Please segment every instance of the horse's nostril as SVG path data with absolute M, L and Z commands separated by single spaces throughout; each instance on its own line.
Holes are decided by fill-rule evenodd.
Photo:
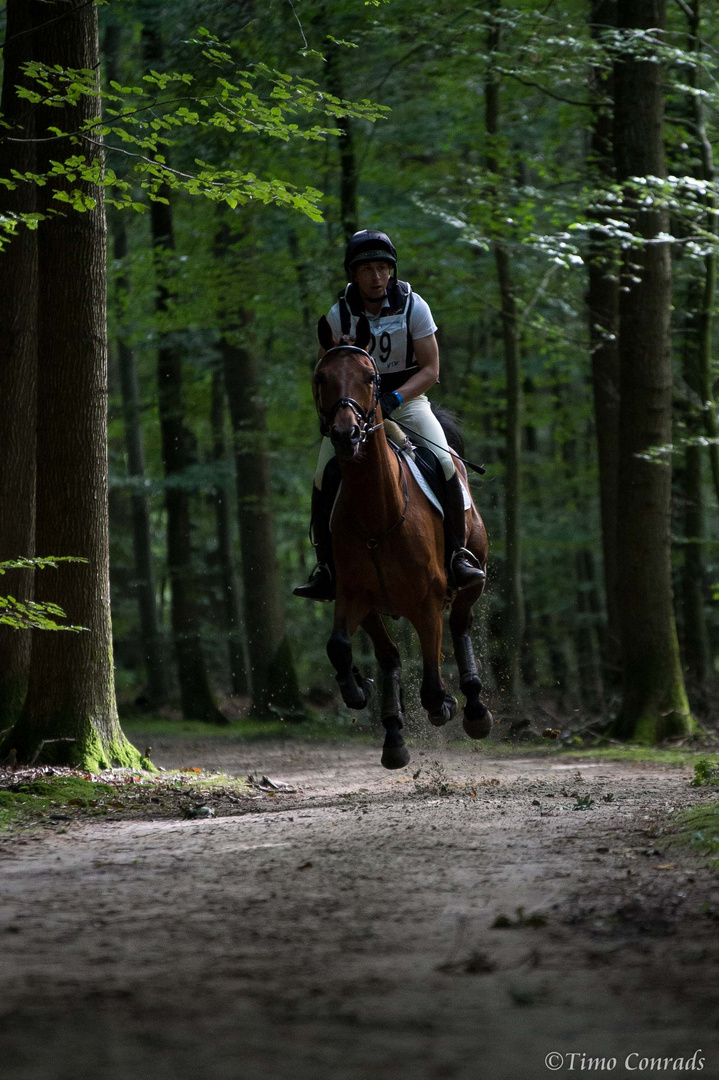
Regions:
M 333 427 L 330 431 L 330 439 L 334 446 L 341 447 L 352 448 L 360 442 L 361 432 L 358 425 L 354 425 L 350 428 L 340 429 Z

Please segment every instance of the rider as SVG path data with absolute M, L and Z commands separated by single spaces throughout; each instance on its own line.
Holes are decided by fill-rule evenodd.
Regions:
M 439 460 L 445 479 L 445 541 L 451 554 L 448 561 L 453 585 L 461 589 L 483 580 L 484 574 L 473 555 L 465 549 L 465 511 L 462 485 L 442 427 L 432 411 L 426 393 L 439 379 L 439 353 L 435 333 L 437 328 L 428 305 L 407 283 L 397 279 L 397 253 L 389 237 L 381 231 L 361 230 L 353 235 L 347 246 L 344 265 L 350 280 L 327 316 L 335 339 L 354 340 L 358 318 L 363 312 L 369 320 L 372 336 L 368 350 L 375 360 L 381 377 L 380 403 L 383 417 L 393 419 L 411 429 L 411 440 L 417 444 L 429 446 Z M 321 495 L 325 467 L 334 456 L 334 448 L 329 437 L 322 440 L 313 486 L 312 518 L 317 564 L 307 584 L 297 587 L 293 595 L 321 601 L 334 600 L 335 586 L 329 519 L 332 503 Z

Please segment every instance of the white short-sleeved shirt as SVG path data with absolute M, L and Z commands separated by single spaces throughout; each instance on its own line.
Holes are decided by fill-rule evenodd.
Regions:
M 438 330 L 428 303 L 419 294 L 413 291 L 413 303 L 409 321 L 409 332 L 414 341 L 429 336 Z M 339 304 L 337 302 L 329 311 L 327 318 L 335 337 L 339 338 L 342 333 Z M 377 337 L 381 315 L 374 315 L 365 311 L 372 333 Z M 352 335 L 356 327 L 356 317 L 352 316 Z
M 437 329 L 429 306 L 423 298 L 412 291 L 409 285 L 409 294 L 403 309 L 390 314 L 387 306 L 377 315 L 365 311 L 372 335 L 367 351 L 373 356 L 381 376 L 383 390 L 396 390 L 419 370 L 412 349 L 408 348 L 408 332 L 412 342 L 433 335 Z M 342 334 L 342 322 L 339 302 L 332 307 L 327 317 L 335 338 L 340 338 Z M 355 338 L 358 315 L 351 314 L 349 337 Z

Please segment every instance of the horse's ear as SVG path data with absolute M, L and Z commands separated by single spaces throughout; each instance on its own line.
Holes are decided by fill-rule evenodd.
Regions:
M 335 346 L 335 343 L 332 329 L 325 315 L 323 315 L 319 320 L 317 329 L 320 346 L 326 351 Z
M 366 350 L 371 340 L 372 335 L 369 322 L 363 313 L 358 319 L 357 323 L 354 343 L 356 347 Z

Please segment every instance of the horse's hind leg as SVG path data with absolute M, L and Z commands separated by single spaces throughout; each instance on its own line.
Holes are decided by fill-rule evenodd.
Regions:
M 381 617 L 375 612 L 371 612 L 362 623 L 362 627 L 369 635 L 373 643 L 375 655 L 382 671 L 381 717 L 386 733 L 381 760 L 382 765 L 389 769 L 398 769 L 408 764 L 410 756 L 401 734 L 404 718 L 403 694 L 401 684 L 401 662 L 397 646 L 390 636 Z
M 477 662 L 474 653 L 470 633 L 473 617 L 471 608 L 483 590 L 480 588 L 461 590 L 455 598 L 450 616 L 450 625 L 455 655 L 459 670 L 460 687 L 466 699 L 464 710 L 463 727 L 468 736 L 473 739 L 485 738 L 491 730 L 493 719 L 491 713 L 480 697 L 482 686 Z
M 352 661 L 352 649 L 350 639 L 360 620 L 339 612 L 336 605 L 333 630 L 326 647 L 327 654 L 336 671 L 336 677 L 344 703 L 351 709 L 360 710 L 366 706 L 371 696 L 372 688 L 372 680 L 364 678 Z

